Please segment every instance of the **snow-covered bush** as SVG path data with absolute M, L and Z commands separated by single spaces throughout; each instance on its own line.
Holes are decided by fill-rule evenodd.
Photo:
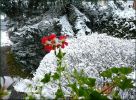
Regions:
M 100 83 L 108 80 L 102 80 L 99 74 L 101 72 L 108 68 L 119 67 L 125 66 L 126 67 L 131 67 L 133 68 L 135 64 L 135 49 L 134 44 L 135 46 L 134 40 L 126 40 L 115 38 L 101 34 L 102 35 L 94 34 L 93 34 L 89 36 L 82 36 L 75 38 L 70 39 L 68 40 L 69 46 L 67 46 L 64 50 L 64 52 L 66 52 L 65 56 L 63 60 L 63 64 L 67 64 L 68 71 L 69 73 L 73 71 L 75 67 L 78 71 L 83 69 L 86 74 L 90 77 L 96 78 L 96 79 L 98 86 L 103 84 Z M 56 92 L 58 88 L 56 84 L 57 83 L 51 82 L 51 81 L 44 85 L 41 81 L 44 77 L 45 74 L 49 74 L 51 71 L 51 75 L 56 72 L 57 64 L 56 62 L 57 60 L 54 54 L 54 52 L 51 52 L 45 56 L 41 62 L 40 65 L 34 74 L 34 76 L 31 81 L 28 79 L 22 80 L 16 83 L 15 87 L 16 91 L 25 92 L 29 94 L 30 93 L 38 99 L 41 96 L 49 98 L 54 98 Z M 120 92 L 120 94 L 123 99 L 130 98 L 132 99 L 134 97 L 134 93 L 133 89 L 129 92 Z M 63 91 L 67 94 L 70 92 L 69 88 L 63 87 Z M 67 83 L 64 78 L 61 79 L 62 85 L 64 87 Z M 40 91 L 41 95 L 37 94 L 38 91 Z M 128 93 L 133 93 L 129 97 Z M 35 88 L 38 87 L 40 88 Z
M 70 5 L 68 9 L 69 9 L 68 18 L 70 22 L 73 26 L 73 30 L 75 33 L 75 35 L 81 36 L 82 35 L 86 35 L 90 34 L 91 31 L 86 24 L 87 22 L 91 22 L 90 21 L 86 16 L 86 15 L 79 11 L 75 6 L 71 5 Z
M 136 30 L 136 25 L 135 20 L 136 22 L 135 16 L 136 18 L 135 11 L 132 7 L 132 1 L 126 2 L 128 3 L 121 1 L 117 1 L 116 4 L 112 1 L 108 1 L 104 6 L 100 4 L 96 5 L 95 5 L 90 2 L 83 2 L 83 4 L 82 8 L 90 20 L 90 23 L 87 24 L 90 29 L 94 32 L 98 31 L 100 33 L 106 33 L 113 36 L 123 38 L 136 38 L 136 34 L 135 36 Z
M 12 51 L 14 54 L 16 58 L 16 59 L 20 64 L 23 68 L 24 69 L 31 71 L 35 70 L 39 64 L 40 60 L 41 60 L 45 53 L 43 53 L 41 43 L 40 45 L 40 40 L 43 35 L 49 35 L 46 33 L 53 31 L 53 30 L 56 31 L 60 31 L 59 27 L 62 27 L 56 24 L 60 23 L 59 22 L 59 19 L 56 18 L 48 20 L 44 19 L 41 21 L 37 23 L 38 22 L 33 23 L 33 26 L 31 20 L 29 20 L 25 26 L 20 28 L 16 31 L 11 34 L 10 38 L 13 43 L 14 43 L 12 47 Z

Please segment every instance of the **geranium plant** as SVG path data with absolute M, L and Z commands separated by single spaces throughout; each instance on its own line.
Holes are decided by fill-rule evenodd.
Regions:
M 67 66 L 64 66 L 63 61 L 63 59 L 66 53 L 63 52 L 62 49 L 69 44 L 66 41 L 67 36 L 60 36 L 58 37 L 54 34 L 49 35 L 51 36 L 44 36 L 41 40 L 42 45 L 43 43 L 43 50 L 49 53 L 52 50 L 54 50 L 54 55 L 56 56 L 57 60 L 57 65 L 56 72 L 53 74 L 49 73 L 45 74 L 43 79 L 40 81 L 44 84 L 46 84 L 50 82 L 51 81 L 57 81 L 58 88 L 55 94 L 55 99 L 65 99 L 67 98 L 76 99 L 102 100 L 114 99 L 117 100 L 121 99 L 120 95 L 119 94 L 120 89 L 124 91 L 126 89 L 133 88 L 133 84 L 132 79 L 130 79 L 126 76 L 132 72 L 132 69 L 127 67 L 119 67 L 121 68 L 114 67 L 100 73 L 100 77 L 105 78 L 109 81 L 102 83 L 101 89 L 97 87 L 96 83 L 96 79 L 87 76 L 83 69 L 81 70 L 80 71 L 75 68 L 74 69 L 71 73 L 68 73 L 68 69 Z M 67 95 L 66 97 L 65 92 L 62 88 L 62 84 L 61 79 L 63 77 L 65 77 L 67 81 L 66 87 L 70 88 L 70 92 L 68 97 Z M 35 97 L 29 96 L 27 97 L 29 98 L 33 98 Z M 41 96 L 41 98 L 45 98 Z M 40 95 L 40 92 L 39 93 Z

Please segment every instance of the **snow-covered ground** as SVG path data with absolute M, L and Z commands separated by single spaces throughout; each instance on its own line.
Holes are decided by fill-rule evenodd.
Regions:
M 135 40 L 130 40 L 120 39 L 105 35 L 106 34 L 98 34 L 96 33 L 89 36 L 80 36 L 77 38 L 70 39 L 68 40 L 69 46 L 64 49 L 64 53 L 65 51 L 66 53 L 64 60 L 64 65 L 65 63 L 67 64 L 69 73 L 73 70 L 74 67 L 78 69 L 76 70 L 84 69 L 85 73 L 87 73 L 88 76 L 97 78 L 97 82 L 100 83 L 103 81 L 99 76 L 99 72 L 100 72 L 104 70 L 109 67 L 118 67 L 125 66 L 127 67 L 134 66 L 135 62 L 135 49 L 134 44 L 135 46 Z M 56 63 L 56 59 L 54 55 L 54 54 L 53 50 L 52 52 L 46 55 L 41 62 L 40 65 L 34 74 L 34 77 L 30 80 L 28 79 L 22 80 L 16 83 L 14 87 L 17 91 L 24 92 L 28 93 L 31 92 L 38 97 L 39 96 L 34 93 L 37 91 L 35 87 L 43 86 L 41 93 L 42 93 L 42 96 L 52 98 L 54 98 L 55 94 L 56 90 L 57 92 L 57 87 L 55 83 L 50 82 L 46 84 L 44 84 L 40 82 L 43 78 L 45 74 L 50 72 L 53 74 L 55 71 L 57 66 Z M 66 96 L 69 92 L 67 88 L 63 88 L 66 94 Z M 62 85 L 66 85 L 65 77 L 62 81 Z M 134 73 L 130 76 L 134 76 L 132 77 L 135 78 Z M 29 85 L 30 87 L 27 86 Z
M 1 42 L 0 46 L 2 47 L 4 46 L 8 46 L 12 45 L 12 43 L 9 38 L 7 31 L 6 22 L 4 21 L 5 15 L 1 15 L 1 27 L 0 25 L 1 29 L 1 33 L 0 31 L 1 35 L 0 37 L 1 37 L 0 41 L 1 39 L 0 44 Z

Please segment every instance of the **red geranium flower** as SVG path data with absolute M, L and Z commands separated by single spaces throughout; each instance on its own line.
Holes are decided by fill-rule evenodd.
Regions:
M 64 40 L 66 40 L 66 36 L 60 36 L 58 41 L 56 41 L 56 34 L 53 33 L 49 36 L 44 36 L 41 40 L 41 42 L 44 46 L 44 50 L 48 52 L 52 51 L 50 50 L 55 50 L 55 49 L 60 47 L 63 48 L 69 44 Z M 56 42 L 57 42 L 57 43 L 56 44 Z
M 61 44 L 57 44 L 57 48 L 61 47 Z
M 53 49 L 52 45 L 46 45 L 45 47 L 44 45 L 44 50 L 48 52 L 50 52 L 52 49 L 53 51 Z
M 66 37 L 67 36 L 61 36 L 60 35 L 59 40 L 65 41 Z
M 61 44 L 61 48 L 64 48 L 66 44 L 67 47 L 68 43 L 64 40 L 66 40 L 67 36 L 61 36 L 60 35 L 59 40 L 61 40 L 62 46 Z
M 54 40 L 56 38 L 56 34 L 53 33 L 48 37 L 49 41 Z
M 61 48 L 64 48 L 66 44 L 67 47 L 68 43 L 64 41 L 65 42 L 62 42 Z
M 41 40 L 41 42 L 43 45 L 47 43 L 48 39 L 47 36 L 44 36 Z

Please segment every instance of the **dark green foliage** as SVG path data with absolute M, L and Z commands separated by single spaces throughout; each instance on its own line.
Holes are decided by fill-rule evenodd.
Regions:
M 10 51 L 7 55 L 6 59 L 7 61 L 8 69 L 7 69 L 10 76 L 18 77 L 17 76 L 24 78 L 29 77 L 33 77 L 33 75 L 29 73 L 32 73 L 29 71 L 23 71 L 21 66 L 19 62 L 16 61 L 15 56 L 13 53 L 13 52 Z
M 43 13 L 43 11 L 47 11 L 48 9 L 47 0 L 1 0 L 0 3 L 1 4 L 0 7 L 1 11 L 5 13 L 5 15 L 6 13 L 8 17 L 13 18 L 21 16 L 23 17 L 24 16 L 30 17 L 32 15 L 36 14 Z
M 96 79 L 94 78 L 90 78 L 86 76 L 83 70 L 82 69 L 79 73 L 76 69 L 74 69 L 73 76 L 74 77 L 76 78 L 77 82 L 81 85 L 85 84 L 89 86 L 90 87 L 96 86 L 95 85 L 95 83 Z
M 21 36 L 19 36 L 14 33 L 11 38 L 12 42 L 16 43 L 18 44 L 14 47 L 13 45 L 12 50 L 15 56 L 16 61 L 18 61 L 24 70 L 31 71 L 29 72 L 36 70 L 39 65 L 40 61 L 45 54 L 42 49 L 43 48 L 40 42 L 41 36 L 43 34 L 39 34 L 40 32 L 40 30 L 35 28 L 28 28 L 28 29 L 21 31 L 25 34 L 21 34 Z
M 75 91 L 73 92 L 78 93 L 78 90 L 76 82 L 72 83 L 74 84 L 68 84 L 69 87 L 71 87 L 72 91 Z
M 109 78 L 111 78 L 112 74 L 111 70 L 107 70 L 103 72 L 102 71 L 101 76 Z
M 114 67 L 112 68 L 102 72 L 100 75 L 104 77 L 111 78 L 113 73 L 118 74 L 122 74 L 126 75 L 131 73 L 132 72 L 132 68 L 128 67 L 124 67 L 116 68 L 118 67 Z
M 23 17 L 24 16 L 31 17 L 33 15 L 37 15 L 42 13 L 50 9 L 49 8 L 49 7 L 53 7 L 57 5 L 56 4 L 59 6 L 62 6 L 62 8 L 66 6 L 67 4 L 80 5 L 83 0 L 0 0 L 0 10 L 8 15 L 8 17 L 13 18 L 21 16 Z M 97 0 L 86 0 L 88 1 L 95 2 L 95 3 L 99 1 Z
M 122 67 L 118 69 L 120 73 L 121 73 L 126 75 L 131 73 L 132 72 L 132 68 Z
M 133 88 L 133 83 L 132 79 L 127 78 L 127 75 L 131 73 L 132 72 L 132 68 L 128 67 L 122 67 L 118 68 L 116 67 L 112 67 L 114 68 L 107 69 L 107 70 L 102 72 L 100 75 L 104 77 L 110 78 L 112 80 L 112 84 L 115 86 L 117 86 L 121 89 L 123 90 L 131 88 Z
M 96 91 L 93 91 L 90 93 L 89 100 L 110 100 L 105 96 L 101 95 L 100 93 Z
M 0 8 L 1 12 L 3 12 L 7 14 L 7 16 L 11 17 L 12 19 L 14 16 L 18 16 L 22 15 L 23 8 L 22 7 L 22 0 L 17 0 L 17 2 L 14 0 L 0 0 L 0 5 L 1 3 Z
M 120 18 L 119 16 L 115 16 L 115 15 L 113 8 L 109 5 L 107 9 L 101 10 L 99 5 L 91 5 L 94 7 L 91 9 L 92 8 L 88 9 L 81 6 L 82 7 L 78 7 L 83 10 L 86 15 L 90 20 L 92 22 L 88 22 L 86 23 L 88 27 L 93 31 L 91 32 L 105 33 L 112 36 L 120 38 L 135 39 L 136 37 L 135 32 L 136 34 L 136 29 L 132 27 L 136 25 L 135 20 L 136 19 Z M 123 3 L 120 4 L 119 1 L 115 4 L 118 10 L 123 10 L 124 8 Z
M 55 74 L 52 76 L 54 80 L 56 80 L 60 78 L 60 77 L 59 73 L 55 72 L 57 73 L 53 73 Z
M 126 78 L 122 78 L 122 80 L 119 84 L 118 82 L 119 89 L 120 88 L 123 90 L 130 88 L 134 88 L 133 87 L 132 79 L 129 79 L 125 77 Z
M 60 60 L 64 57 L 65 53 L 61 52 L 60 48 L 58 54 L 56 54 L 56 57 Z
M 45 74 L 44 78 L 41 80 L 41 82 L 46 83 L 48 83 L 50 81 L 51 73 L 47 73 L 49 74 Z
M 64 98 L 64 95 L 62 89 L 58 89 L 56 93 L 55 92 L 56 98 L 54 99 Z
M 113 95 L 113 100 L 121 100 L 121 97 L 119 95 L 119 91 L 115 91 L 115 93 Z
M 58 66 L 57 71 L 60 72 L 64 71 L 65 69 L 65 67 Z

